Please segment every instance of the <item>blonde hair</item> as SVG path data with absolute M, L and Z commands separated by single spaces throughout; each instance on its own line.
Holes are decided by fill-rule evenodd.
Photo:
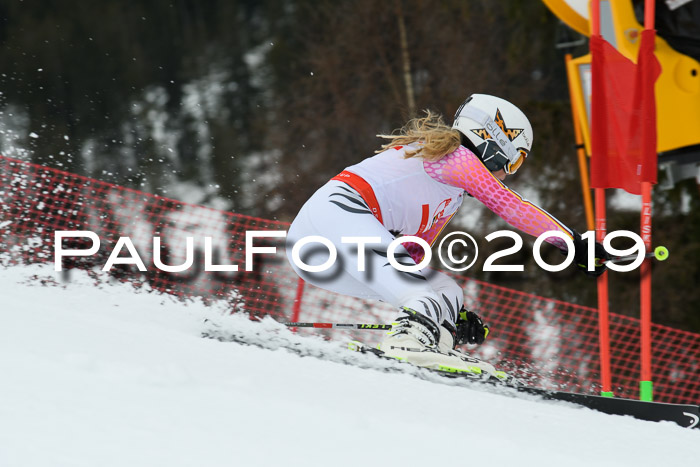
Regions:
M 403 127 L 389 135 L 379 134 L 378 137 L 390 140 L 380 148 L 377 153 L 396 146 L 403 146 L 417 142 L 421 144 L 417 149 L 406 151 L 405 158 L 420 157 L 429 161 L 435 161 L 454 151 L 460 146 L 461 140 L 460 132 L 445 124 L 441 115 L 433 113 L 429 110 L 425 110 L 426 116 L 409 120 Z

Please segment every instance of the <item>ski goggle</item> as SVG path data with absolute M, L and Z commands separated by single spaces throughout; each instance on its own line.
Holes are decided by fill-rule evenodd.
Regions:
M 527 156 L 527 150 L 520 148 L 517 149 L 517 157 L 514 161 L 509 158 L 495 140 L 489 138 L 476 148 L 479 153 L 480 158 L 489 171 L 494 172 L 503 169 L 507 174 L 512 175 L 520 168 Z
M 513 174 L 517 172 L 517 171 L 522 165 L 526 158 L 528 154 L 526 150 L 522 148 L 517 148 L 519 158 L 514 162 L 509 161 L 504 167 L 505 172 L 508 174 Z
M 457 118 L 468 118 L 475 121 L 480 124 L 491 137 L 479 146 L 480 149 L 484 143 L 488 145 L 482 152 L 482 159 L 489 170 L 494 171 L 504 169 L 507 174 L 513 174 L 519 169 L 527 155 L 528 151 L 523 148 L 516 149 L 514 145 L 501 129 L 497 123 L 485 112 L 474 107 L 464 106 L 459 112 Z M 490 167 L 498 167 L 494 169 Z

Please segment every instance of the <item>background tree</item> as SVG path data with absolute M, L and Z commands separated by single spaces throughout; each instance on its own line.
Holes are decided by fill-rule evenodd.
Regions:
M 85 2 L 77 0 L 0 0 L 0 153 L 179 199 L 247 214 L 289 221 L 312 193 L 340 170 L 373 154 L 382 142 L 374 135 L 390 132 L 424 109 L 440 112 L 448 122 L 461 102 L 472 92 L 498 94 L 525 110 L 535 130 L 534 147 L 526 164 L 507 184 L 575 228 L 585 230 L 563 56 L 554 46 L 561 26 L 540 2 L 473 0 L 395 0 L 387 3 L 368 0 L 162 0 Z M 700 318 L 691 312 L 700 306 L 700 289 L 694 286 L 700 274 L 700 196 L 694 184 L 682 184 L 668 192 L 655 191 L 655 242 L 670 247 L 671 260 L 654 268 L 654 321 L 700 332 Z M 508 245 L 483 243 L 479 263 L 467 273 L 475 278 L 595 307 L 595 283 L 572 269 L 560 274 L 546 273 L 533 264 L 529 240 L 519 256 L 508 259 L 525 265 L 526 273 L 479 273 L 487 254 Z M 476 202 L 468 200 L 449 228 L 469 231 L 479 238 L 508 226 Z M 612 274 L 612 310 L 638 315 L 638 274 Z M 638 213 L 614 207 L 609 207 L 609 227 L 638 231 Z M 557 251 L 547 250 L 552 262 L 562 260 Z M 585 43 L 574 55 L 587 52 Z M 401 23 L 406 31 L 402 45 Z

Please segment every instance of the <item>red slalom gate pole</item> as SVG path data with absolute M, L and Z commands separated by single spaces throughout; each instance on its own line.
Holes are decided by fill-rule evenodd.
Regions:
M 608 277 L 607 270 L 597 278 L 598 300 L 599 326 L 599 348 L 600 356 L 602 395 L 608 397 L 613 397 L 611 378 L 610 355 L 609 316 Z M 606 223 L 605 188 L 595 188 L 595 204 L 596 242 L 602 242 L 606 232 Z M 600 35 L 600 7 L 599 0 L 593 0 L 590 2 L 591 14 L 591 35 Z M 597 96 L 592 96 L 593 99 Z
M 651 259 L 645 259 L 641 266 L 640 273 L 641 277 L 640 282 L 640 311 L 641 367 L 640 390 L 640 400 L 647 401 L 653 401 L 653 391 L 651 357 Z M 651 251 L 651 220 L 652 216 L 651 193 L 651 183 L 647 182 L 642 182 L 642 198 L 641 231 L 647 253 Z
M 600 356 L 602 395 L 608 397 L 613 397 L 611 378 L 610 353 L 609 312 L 608 272 L 606 271 L 597 278 L 598 300 L 599 326 L 599 348 Z M 595 190 L 596 232 L 596 241 L 602 243 L 604 239 L 606 231 L 606 206 L 605 189 L 599 188 Z
M 640 401 L 653 401 L 652 365 L 651 356 L 651 260 L 647 259 L 642 264 L 640 271 L 640 322 L 641 358 Z M 640 232 L 645 244 L 646 253 L 651 252 L 652 210 L 652 186 L 650 182 L 644 180 L 641 184 L 642 192 L 642 207 Z M 655 0 L 645 0 L 644 30 L 651 30 L 655 29 Z M 654 161 L 655 167 L 658 162 Z M 654 137 L 654 146 L 656 141 Z
M 303 279 L 299 278 L 298 280 L 295 298 L 293 306 L 292 316 L 291 319 L 295 322 L 299 320 L 304 289 L 305 287 L 305 283 Z M 292 327 L 292 331 L 294 332 L 297 330 Z

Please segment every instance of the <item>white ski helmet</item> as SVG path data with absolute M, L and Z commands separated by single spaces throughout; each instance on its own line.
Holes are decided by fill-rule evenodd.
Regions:
M 529 153 L 532 146 L 533 138 L 532 127 L 524 113 L 513 104 L 505 100 L 494 96 L 482 94 L 473 94 L 462 103 L 455 115 L 453 128 L 461 132 L 464 145 L 476 150 L 476 154 L 490 171 L 496 171 L 504 169 L 507 174 L 515 173 Z

